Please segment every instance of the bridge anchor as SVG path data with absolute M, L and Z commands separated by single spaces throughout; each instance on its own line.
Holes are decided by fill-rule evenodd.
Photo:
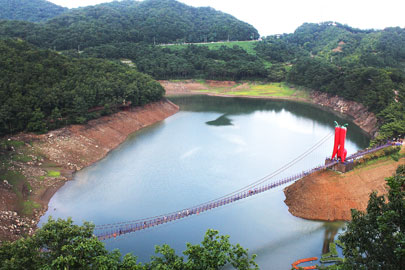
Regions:
M 347 161 L 347 160 L 344 162 L 340 162 L 330 167 L 330 169 L 343 173 L 345 173 L 349 171 L 353 170 L 354 166 L 354 161 L 352 160 Z M 335 161 L 335 160 L 327 158 L 325 161 L 325 165 L 329 165 L 331 163 Z

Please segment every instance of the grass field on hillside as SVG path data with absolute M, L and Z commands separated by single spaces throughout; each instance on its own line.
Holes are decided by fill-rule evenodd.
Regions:
M 206 83 L 203 83 L 207 88 L 203 90 L 198 90 L 195 92 L 229 95 L 242 96 L 265 97 L 290 98 L 304 99 L 308 99 L 308 92 L 303 90 L 297 89 L 289 86 L 284 83 L 261 83 L 249 82 L 247 83 L 240 83 L 235 85 L 231 87 L 213 87 Z
M 210 49 L 215 50 L 219 49 L 222 46 L 230 47 L 231 48 L 236 45 L 241 47 L 248 53 L 254 55 L 257 53 L 254 49 L 255 46 L 258 41 L 254 40 L 255 41 L 231 41 L 227 42 L 227 41 L 223 42 L 203 43 L 198 43 L 182 44 L 164 45 L 160 45 L 160 46 L 174 50 L 180 50 L 185 48 L 189 45 L 206 46 Z

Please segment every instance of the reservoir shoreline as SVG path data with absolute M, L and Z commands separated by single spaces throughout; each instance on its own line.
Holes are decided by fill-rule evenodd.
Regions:
M 31 235 L 33 234 L 42 215 L 47 211 L 49 202 L 52 197 L 65 183 L 73 178 L 75 172 L 93 164 L 100 160 L 126 140 L 128 136 L 137 131 L 161 121 L 178 112 L 179 107 L 167 99 L 163 100 L 98 118 L 81 125 L 71 125 L 39 135 L 28 133 L 21 133 L 7 138 L 8 140 L 24 142 L 22 153 L 27 151 L 37 153 L 30 162 L 11 161 L 13 167 L 26 178 L 27 184 L 21 185 L 17 187 L 25 200 L 29 200 L 41 206 L 33 209 L 32 216 L 21 215 L 21 200 L 17 196 L 8 182 L 0 182 L 0 241 L 9 240 L 13 241 L 26 234 Z M 61 174 L 57 176 L 50 176 L 49 171 L 57 171 Z M 20 151 L 15 148 L 11 151 Z M 28 185 L 30 190 L 26 191 Z
M 287 100 L 308 103 L 318 107 L 324 110 L 331 111 L 341 117 L 350 119 L 373 139 L 378 134 L 378 120 L 374 113 L 368 112 L 365 106 L 356 102 L 343 99 L 343 98 L 316 91 L 311 91 L 308 98 L 297 97 L 293 95 L 291 96 L 255 96 L 232 94 L 226 94 L 227 90 L 232 89 L 234 92 L 236 82 L 232 81 L 209 81 L 205 84 L 192 80 L 176 81 L 161 80 L 160 83 L 165 88 L 167 97 L 182 95 L 203 95 L 223 97 L 230 97 L 251 98 L 260 99 Z M 218 88 L 222 89 L 224 93 L 215 93 L 209 89 L 218 89 Z
M 284 190 L 286 204 L 290 213 L 294 216 L 310 220 L 325 221 L 351 221 L 351 208 L 365 212 L 371 192 L 376 191 L 380 195 L 387 194 L 388 190 L 385 179 L 393 175 L 397 166 L 405 163 L 405 158 L 401 158 L 398 162 L 391 160 L 380 161 L 373 165 L 364 167 L 342 175 L 332 171 L 318 172 L 305 177 L 288 186 Z M 203 95 L 226 97 L 256 98 L 263 99 L 286 100 L 308 103 L 324 110 L 330 111 L 342 117 L 348 117 L 367 134 L 372 138 L 378 134 L 378 122 L 377 117 L 361 104 L 338 97 L 315 91 L 310 92 L 309 99 L 292 97 L 262 96 L 230 95 L 201 91 L 211 85 L 209 80 L 206 85 L 191 80 L 182 82 L 161 81 L 168 95 Z M 230 81 L 219 83 L 214 81 L 214 87 L 229 88 L 234 86 L 235 82 Z M 401 153 L 405 153 L 403 148 Z
M 25 234 L 32 234 L 35 230 L 41 216 L 47 211 L 49 202 L 52 197 L 65 182 L 72 179 L 75 172 L 93 164 L 102 159 L 112 150 L 124 142 L 129 135 L 143 128 L 154 124 L 178 112 L 179 107 L 166 99 L 162 101 L 120 112 L 93 120 L 83 125 L 72 125 L 40 135 L 22 133 L 11 137 L 11 140 L 23 141 L 29 147 L 41 153 L 41 157 L 31 164 L 19 164 L 23 169 L 23 173 L 27 178 L 33 191 L 28 195 L 31 200 L 41 205 L 41 209 L 34 209 L 32 217 L 23 217 L 18 214 L 16 204 L 17 199 L 12 190 L 0 185 L 2 204 L 0 211 L 0 240 L 14 240 Z M 295 97 L 259 97 L 239 96 L 244 98 L 279 99 L 310 103 L 316 106 L 353 118 L 355 123 L 371 136 L 375 135 L 377 128 L 377 120 L 374 114 L 368 112 L 362 105 L 335 97 L 331 97 L 314 91 L 309 100 Z M 166 81 L 160 81 L 166 90 L 166 97 L 173 95 L 187 95 L 202 94 L 229 97 L 238 97 L 234 95 L 226 95 L 198 92 L 194 91 L 197 85 L 194 81 L 188 82 L 174 83 Z M 59 170 L 61 174 L 59 177 L 48 177 L 47 172 L 50 168 Z M 230 82 L 214 82 L 218 85 L 226 85 Z M 299 216 L 295 211 L 294 215 Z M 41 177 L 42 181 L 37 180 Z

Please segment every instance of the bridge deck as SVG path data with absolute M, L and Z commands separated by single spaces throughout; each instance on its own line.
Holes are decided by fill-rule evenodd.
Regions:
M 264 184 L 262 183 L 268 179 L 260 180 L 258 184 L 250 185 L 246 188 L 211 201 L 195 206 L 159 216 L 125 222 L 95 226 L 96 236 L 101 240 L 113 238 L 121 235 L 143 230 L 171 222 L 194 215 L 197 215 L 215 208 L 229 204 L 264 192 L 288 183 L 295 181 L 315 172 L 329 168 L 335 165 L 340 161 L 335 160 L 325 165 L 321 165 L 292 176 L 282 179 L 272 183 Z M 373 148 L 360 151 L 346 158 L 348 162 L 365 155 L 385 148 L 394 145 L 390 142 Z

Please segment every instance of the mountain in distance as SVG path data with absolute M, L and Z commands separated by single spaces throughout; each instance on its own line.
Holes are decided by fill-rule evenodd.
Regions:
M 158 43 L 217 41 L 226 40 L 250 40 L 259 38 L 259 32 L 251 25 L 241 21 L 230 15 L 208 7 L 198 8 L 188 6 L 174 0 L 146 0 L 141 2 L 132 0 L 124 0 L 71 10 L 40 25 L 14 22 L 0 22 L 0 36 L 13 37 L 18 37 L 42 48 L 55 48 L 59 50 L 64 50 L 90 47 L 119 42 L 143 42 L 151 44 Z
M 354 66 L 360 64 L 365 66 L 384 67 L 392 67 L 405 68 L 405 29 L 398 27 L 389 27 L 382 30 L 363 30 L 354 28 L 335 22 L 324 22 L 322 23 L 305 23 L 296 29 L 294 33 L 274 36 L 269 36 L 263 39 L 256 49 L 259 55 L 265 59 L 272 62 L 288 62 L 303 56 L 309 56 L 323 59 L 329 62 L 340 66 L 345 65 L 350 65 Z
M 18 20 L 23 21 L 38 22 L 45 21 L 49 19 L 57 16 L 69 10 L 68 9 L 57 5 L 52 3 L 45 0 L 0 0 L 0 19 L 11 20 Z

